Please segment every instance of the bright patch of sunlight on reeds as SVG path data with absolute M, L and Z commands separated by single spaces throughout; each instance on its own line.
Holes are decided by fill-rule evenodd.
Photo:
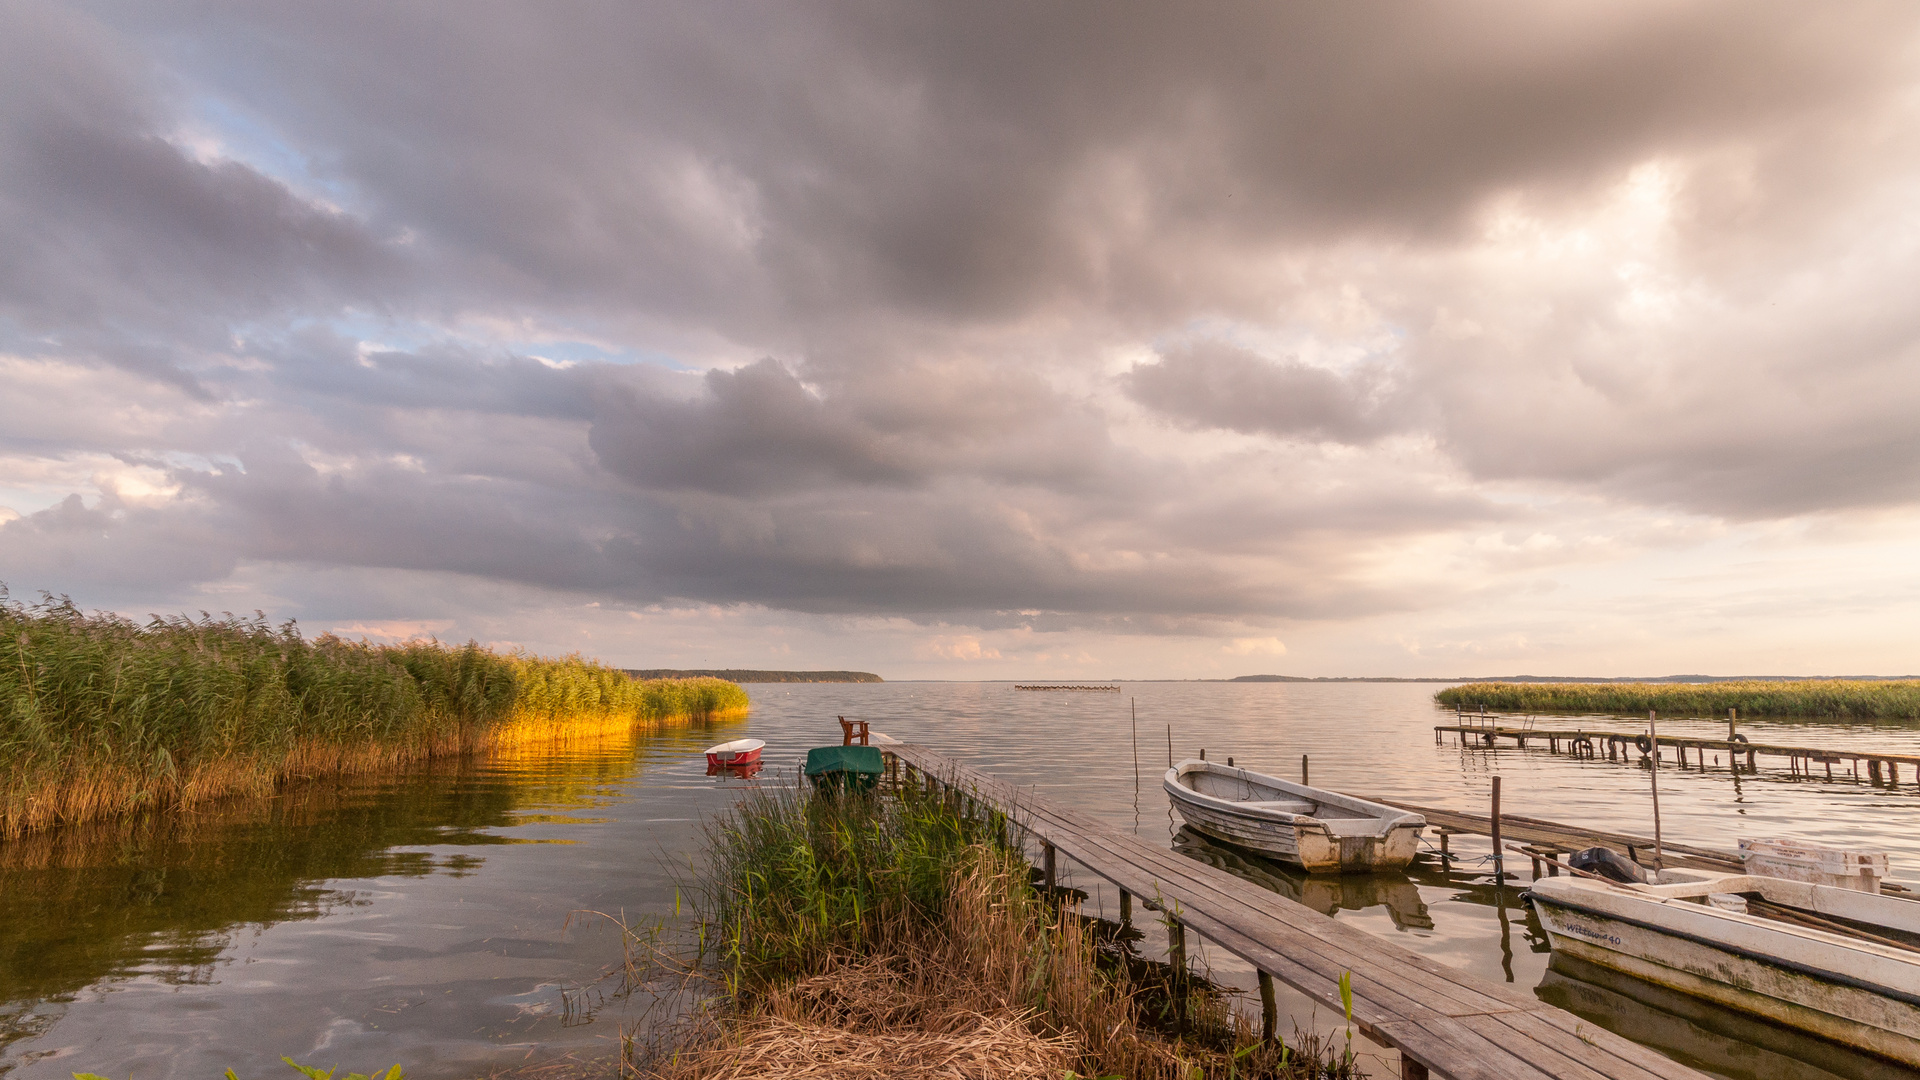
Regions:
M 621 672 L 577 656 L 556 659 L 495 653 L 474 643 L 447 645 L 432 640 L 380 646 L 325 636 L 309 641 L 290 623 L 272 627 L 262 618 L 156 618 L 143 625 L 111 614 L 85 614 L 63 598 L 27 605 L 12 602 L 0 593 L 0 836 L 157 806 L 185 807 L 226 796 L 269 794 L 290 778 L 381 771 L 440 755 L 530 747 L 601 736 L 644 723 L 745 712 L 749 701 L 741 686 L 716 679 L 634 681 Z

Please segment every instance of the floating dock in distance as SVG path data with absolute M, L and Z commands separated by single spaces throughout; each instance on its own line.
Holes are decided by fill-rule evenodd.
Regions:
M 1127 919 L 1135 896 L 1167 920 L 1175 964 L 1184 962 L 1186 932 L 1193 931 L 1253 965 L 1261 974 L 1264 1030 L 1271 1034 L 1276 1017 L 1270 979 L 1281 979 L 1341 1016 L 1340 979 L 1350 977 L 1353 1024 L 1371 1039 L 1400 1053 L 1404 1080 L 1426 1080 L 1435 1075 L 1467 1080 L 1704 1080 L 1704 1074 L 1539 1000 L 1526 989 L 1480 979 L 1301 905 L 1232 874 L 1143 841 L 917 745 L 893 742 L 882 748 L 912 779 L 943 788 L 954 797 L 996 808 L 1043 845 L 1045 883 L 1055 885 L 1056 855 L 1062 853 L 1121 890 L 1122 918 Z
M 1920 785 L 1920 755 L 1889 752 L 1756 743 L 1737 735 L 1731 740 L 1661 734 L 1656 742 L 1660 748 L 1675 748 L 1680 769 L 1708 771 L 1706 755 L 1709 750 L 1727 753 L 1727 771 L 1741 770 L 1740 758 L 1745 757 L 1744 772 L 1758 772 L 1758 756 L 1785 758 L 1791 773 L 1812 777 L 1814 764 L 1824 766 L 1825 779 L 1843 779 L 1834 776 L 1832 765 L 1850 763 L 1874 785 L 1898 786 L 1901 765 L 1911 766 L 1915 783 Z M 1437 744 L 1446 733 L 1455 733 L 1463 745 L 1474 739 L 1487 748 L 1496 746 L 1501 739 L 1513 740 L 1518 747 L 1525 749 L 1530 741 L 1545 742 L 1552 753 L 1566 752 L 1589 758 L 1600 756 L 1603 748 L 1608 760 L 1628 760 L 1627 747 L 1632 747 L 1649 756 L 1655 743 L 1646 733 L 1578 729 L 1558 729 L 1465 722 L 1452 725 L 1435 725 Z
M 1094 685 L 1032 684 L 1015 684 L 1013 688 L 1017 691 L 1062 691 L 1085 692 L 1120 692 L 1121 688 L 1118 684 Z

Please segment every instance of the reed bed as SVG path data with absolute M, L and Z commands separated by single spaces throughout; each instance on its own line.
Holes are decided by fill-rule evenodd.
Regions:
M 269 625 L 263 617 L 154 618 L 143 625 L 112 614 L 83 612 L 63 597 L 28 605 L 11 602 L 0 589 L 0 837 L 148 808 L 185 808 L 227 796 L 270 794 L 292 778 L 383 771 L 438 756 L 543 744 L 676 717 L 709 717 L 746 711 L 748 697 L 738 685 L 713 679 L 640 681 L 578 656 L 555 659 L 428 641 L 379 646 L 325 635 L 308 641 L 292 623 Z
M 1794 717 L 1836 719 L 1920 719 L 1920 680 L 1822 680 L 1786 681 L 1736 681 L 1701 684 L 1657 683 L 1471 683 L 1445 689 L 1434 695 L 1437 704 L 1476 711 L 1481 705 L 1496 711 L 1645 714 L 1650 709 L 1677 716 L 1724 718 L 1731 707 L 1742 717 Z
M 1039 891 L 1001 816 L 969 817 L 938 797 L 910 788 L 869 797 L 812 797 L 792 791 L 755 793 L 710 829 L 710 858 L 695 886 L 698 926 L 687 971 L 714 993 L 689 1027 L 627 1064 L 627 1073 L 669 1080 L 736 1080 L 750 1076 L 805 1076 L 822 1080 L 1107 1077 L 1177 1080 L 1204 1078 L 1343 1078 L 1360 1076 L 1351 1052 L 1309 1035 L 1265 1045 L 1224 991 L 1131 954 L 1116 926 L 1079 916 L 1067 896 Z

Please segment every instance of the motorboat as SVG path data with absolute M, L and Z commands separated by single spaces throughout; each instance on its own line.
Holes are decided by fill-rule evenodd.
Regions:
M 1745 874 L 1673 869 L 1654 873 L 1646 884 L 1587 877 L 1551 877 L 1534 881 L 1526 894 L 1557 956 L 1567 956 L 1911 1066 L 1920 1066 L 1920 902 L 1879 893 L 1875 878 L 1854 871 L 1823 883 L 1753 872 L 1769 860 L 1750 856 Z
M 744 766 L 758 762 L 766 744 L 764 740 L 747 738 L 712 746 L 705 751 L 706 760 L 710 768 L 728 766 Z
M 1174 807 L 1189 827 L 1206 835 L 1303 868 L 1312 873 L 1362 873 L 1403 870 L 1417 853 L 1425 819 L 1419 814 L 1244 769 L 1191 758 L 1166 770 L 1164 785 Z

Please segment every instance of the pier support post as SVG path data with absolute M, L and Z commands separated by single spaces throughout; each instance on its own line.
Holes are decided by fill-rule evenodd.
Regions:
M 1879 759 L 1869 759 L 1869 774 L 1871 783 L 1877 786 L 1882 782 L 1881 778 L 1880 763 Z
M 1308 755 L 1303 754 L 1301 767 L 1302 777 L 1302 786 L 1310 786 L 1309 773 L 1309 760 Z
M 1443 860 L 1443 864 L 1450 859 L 1449 844 L 1450 831 L 1442 829 L 1437 831 L 1439 838 L 1439 846 L 1441 855 Z
M 1258 983 L 1262 1009 L 1261 1037 L 1263 1042 L 1271 1044 L 1275 1038 L 1277 1022 L 1277 1009 L 1273 979 L 1271 975 L 1261 970 L 1258 974 Z
M 1044 864 L 1043 871 L 1045 887 L 1050 891 L 1056 887 L 1056 849 L 1052 843 L 1043 843 L 1043 854 Z
M 1430 1080 L 1430 1074 L 1428 1068 L 1424 1065 L 1407 1056 L 1403 1051 L 1401 1055 L 1401 1080 Z
M 1132 921 L 1132 895 L 1124 890 L 1120 890 L 1120 922 L 1123 927 L 1131 927 Z
M 1501 778 L 1497 775 L 1492 778 L 1490 829 L 1496 877 L 1497 881 L 1503 879 L 1503 850 L 1501 842 L 1500 823 Z

